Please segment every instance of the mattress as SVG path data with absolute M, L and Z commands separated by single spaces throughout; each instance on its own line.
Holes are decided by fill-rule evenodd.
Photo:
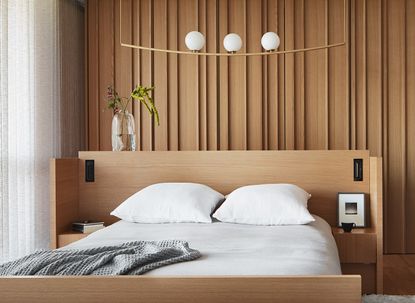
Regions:
M 193 261 L 174 264 L 150 271 L 145 275 L 154 276 L 179 275 L 210 275 L 214 276 L 243 275 L 340 275 L 341 271 L 337 248 L 328 223 L 318 216 L 314 216 L 316 221 L 307 225 L 281 226 L 260 226 L 215 222 L 211 224 L 185 223 L 161 224 L 142 224 L 120 221 L 67 246 L 61 249 L 79 249 L 118 244 L 125 242 L 137 240 L 166 240 L 170 239 L 183 240 L 189 242 L 190 247 L 198 250 L 203 254 L 201 258 Z

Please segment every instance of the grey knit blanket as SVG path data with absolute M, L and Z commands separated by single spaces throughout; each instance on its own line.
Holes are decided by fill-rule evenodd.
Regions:
M 171 264 L 186 261 L 190 261 L 199 258 L 201 255 L 199 251 L 189 248 L 188 243 L 184 241 L 170 240 L 164 241 L 138 241 L 125 243 L 120 245 L 99 247 L 88 249 L 56 250 L 41 250 L 19 259 L 0 265 L 0 276 L 11 275 L 25 276 L 30 275 L 136 275 L 140 275 L 157 268 Z

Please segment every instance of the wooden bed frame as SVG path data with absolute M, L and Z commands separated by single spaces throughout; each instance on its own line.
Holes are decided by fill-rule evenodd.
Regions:
M 72 221 L 83 219 L 100 220 L 110 224 L 117 220 L 108 214 L 126 198 L 141 188 L 157 182 L 196 182 L 206 184 L 225 194 L 242 185 L 265 183 L 295 183 L 312 194 L 309 206 L 311 212 L 324 218 L 330 225 L 336 226 L 337 192 L 364 192 L 370 196 L 370 224 L 377 241 L 376 285 L 379 293 L 382 289 L 381 268 L 382 238 L 382 170 L 380 158 L 369 157 L 369 151 L 181 151 L 174 152 L 80 152 L 78 158 L 51 160 L 51 247 L 56 248 L 59 235 L 69 232 Z M 329 276 L 240 276 L 150 277 L 146 276 L 86 277 L 10 277 L 0 278 L 1 302 L 182 302 L 186 301 L 239 303 L 250 302 L 312 302 L 361 303 L 361 275 L 333 275 Z M 354 181 L 354 159 L 363 159 L 363 181 Z M 94 160 L 94 182 L 85 182 L 86 160 Z

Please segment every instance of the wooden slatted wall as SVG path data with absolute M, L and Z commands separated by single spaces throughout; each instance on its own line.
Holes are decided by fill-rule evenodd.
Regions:
M 131 108 L 137 123 L 139 150 L 217 150 L 274 149 L 370 149 L 372 156 L 384 156 L 385 188 L 385 247 L 387 253 L 415 253 L 415 85 L 415 17 L 415 0 L 347 0 L 347 47 L 281 56 L 241 58 L 225 58 L 185 56 L 130 50 L 119 45 L 119 0 L 89 0 L 87 9 L 88 109 L 88 150 L 111 150 L 110 134 L 111 112 L 105 109 L 106 86 L 113 83 L 122 95 L 127 95 L 135 84 L 155 85 L 155 100 L 160 111 L 161 125 L 156 127 L 145 110 L 135 103 Z M 281 36 L 281 49 L 299 48 L 343 41 L 343 0 L 123 0 L 122 21 L 123 41 L 149 46 L 185 50 L 184 37 L 190 30 L 199 30 L 206 35 L 208 51 L 224 51 L 221 40 L 228 32 L 236 32 L 243 38 L 243 51 L 260 51 L 260 36 L 267 31 L 275 31 Z

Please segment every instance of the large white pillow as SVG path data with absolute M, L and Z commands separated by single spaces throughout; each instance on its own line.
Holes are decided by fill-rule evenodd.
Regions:
M 225 201 L 212 216 L 223 222 L 262 225 L 287 225 L 306 224 L 315 220 L 307 209 L 307 203 L 311 195 L 296 185 L 290 184 L 264 184 L 260 185 L 252 185 L 239 188 L 228 195 Z
M 223 200 L 224 196 L 206 185 L 191 183 L 158 183 L 147 187 L 137 192 L 126 200 L 114 210 L 111 214 L 125 221 L 141 223 L 165 223 L 188 222 L 212 223 L 211 215 L 217 204 Z

